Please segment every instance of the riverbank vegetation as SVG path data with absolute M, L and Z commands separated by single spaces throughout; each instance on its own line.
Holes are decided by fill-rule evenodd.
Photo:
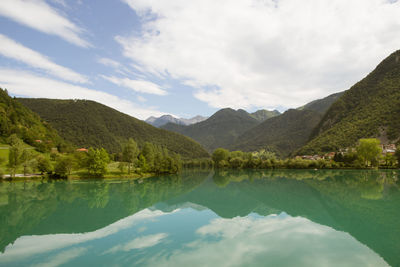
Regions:
M 383 168 L 387 169 L 400 167 L 400 151 L 399 147 L 395 152 L 383 152 L 379 140 L 372 138 L 360 139 L 356 147 L 330 153 L 324 156 L 298 156 L 291 158 L 281 159 L 277 157 L 275 153 L 265 150 L 254 152 L 230 151 L 223 148 L 219 148 L 214 151 L 211 159 L 205 159 L 193 160 L 184 162 L 184 166 L 188 168 L 208 168 L 213 167 L 217 169 L 285 169 L 332 169 L 353 168 L 357 169 L 368 168 Z
M 212 154 L 212 158 L 206 158 L 182 161 L 179 155 L 169 151 L 164 147 L 158 146 L 148 142 L 141 147 L 131 138 L 119 153 L 110 154 L 103 148 L 80 149 L 62 153 L 53 150 L 48 153 L 43 153 L 36 149 L 25 144 L 17 135 L 13 133 L 8 140 L 8 157 L 0 157 L 0 175 L 8 174 L 5 176 L 12 178 L 26 175 L 45 176 L 51 178 L 64 178 L 119 177 L 135 178 L 163 174 L 171 174 L 179 172 L 181 168 L 220 169 L 342 169 L 383 168 L 387 169 L 400 167 L 400 149 L 398 148 L 395 153 L 383 153 L 378 139 L 360 139 L 357 147 L 331 153 L 326 157 L 304 158 L 300 156 L 293 158 L 280 159 L 272 152 L 265 150 L 254 152 L 231 151 L 221 148 L 216 149 Z
M 120 153 L 110 154 L 103 148 L 94 148 L 73 150 L 69 152 L 60 153 L 56 149 L 48 153 L 43 153 L 37 149 L 26 145 L 15 133 L 8 138 L 7 149 L 8 153 L 7 157 L 0 157 L 0 175 L 11 178 L 18 176 L 44 176 L 52 178 L 64 178 L 117 177 L 130 177 L 134 178 L 159 174 L 170 174 L 177 173 L 181 168 L 181 161 L 180 156 L 167 150 L 166 148 L 149 143 L 145 143 L 143 147 L 139 148 L 135 141 L 131 138 Z

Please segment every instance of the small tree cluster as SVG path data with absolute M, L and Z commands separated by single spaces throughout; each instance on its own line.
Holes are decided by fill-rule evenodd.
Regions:
M 89 175 L 95 176 L 96 177 L 100 177 L 104 176 L 107 172 L 107 166 L 110 160 L 107 152 L 104 148 L 98 149 L 89 148 L 86 158 L 85 167 L 87 168 Z
M 141 151 L 138 147 L 136 143 L 133 139 L 130 139 L 127 144 L 123 149 L 122 158 L 122 162 L 120 162 L 119 167 L 120 171 L 123 172 L 126 166 L 128 169 L 128 174 L 131 173 L 132 169 L 139 173 L 154 173 L 158 174 L 169 173 L 177 173 L 181 168 L 182 163 L 179 155 L 168 151 L 166 148 L 158 146 L 148 142 L 146 142 Z

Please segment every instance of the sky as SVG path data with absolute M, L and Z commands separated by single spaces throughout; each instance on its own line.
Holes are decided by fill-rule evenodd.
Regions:
M 219 109 L 229 107 L 236 109 L 242 108 L 250 112 L 260 109 L 277 109 L 281 111 L 301 106 L 313 100 L 348 89 L 374 69 L 379 62 L 400 48 L 400 2 L 392 0 L 167 0 L 0 0 L 0 87 L 8 89 L 9 95 L 23 97 L 94 100 L 140 119 L 166 114 L 188 118 L 197 115 L 209 116 Z

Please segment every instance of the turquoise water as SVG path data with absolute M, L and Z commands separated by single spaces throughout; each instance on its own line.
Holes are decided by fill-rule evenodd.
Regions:
M 38 181 L 0 183 L 0 266 L 400 266 L 400 210 L 399 173 L 394 171 L 340 171 L 285 170 L 281 171 L 263 171 L 186 172 L 179 175 L 136 180 Z

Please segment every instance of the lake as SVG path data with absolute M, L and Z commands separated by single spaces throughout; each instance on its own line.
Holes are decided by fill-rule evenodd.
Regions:
M 92 180 L 0 182 L 0 266 L 197 266 L 400 266 L 400 173 L 395 171 L 317 170 L 273 170 L 267 171 L 186 171 L 179 175 L 158 177 L 139 180 Z

